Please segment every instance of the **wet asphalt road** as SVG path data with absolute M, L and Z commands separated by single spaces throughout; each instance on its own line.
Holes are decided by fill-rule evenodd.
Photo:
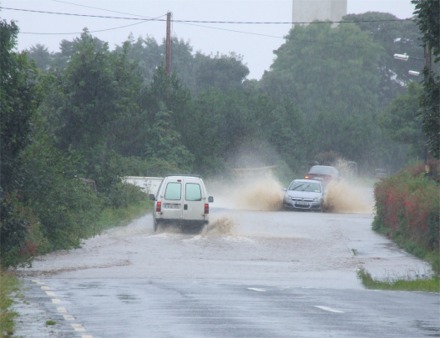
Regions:
M 141 218 L 127 226 L 113 229 L 86 241 L 81 249 L 54 253 L 37 259 L 32 268 L 20 270 L 26 290 L 23 297 L 17 299 L 15 308 L 21 315 L 16 336 L 31 337 L 304 337 L 440 337 L 440 300 L 438 294 L 415 292 L 394 292 L 365 290 L 356 275 L 359 268 L 364 268 L 376 278 L 389 279 L 430 274 L 429 266 L 398 249 L 387 239 L 371 231 L 372 214 L 337 214 L 298 212 L 237 211 L 214 208 L 208 230 L 201 234 L 184 233 L 172 228 L 154 234 L 150 215 Z M 53 325 L 45 325 L 50 320 Z

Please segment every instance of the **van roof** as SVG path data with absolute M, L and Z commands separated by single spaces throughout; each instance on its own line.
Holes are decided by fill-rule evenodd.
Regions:
M 198 175 L 194 175 L 184 174 L 175 174 L 173 175 L 168 175 L 163 178 L 166 179 L 164 178 L 180 177 L 197 178 L 202 178 Z

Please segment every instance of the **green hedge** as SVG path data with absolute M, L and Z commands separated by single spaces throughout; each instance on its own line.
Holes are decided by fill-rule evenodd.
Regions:
M 375 187 L 376 213 L 373 225 L 374 230 L 384 233 L 413 254 L 419 257 L 431 260 L 436 271 L 439 271 L 439 260 L 438 256 L 439 248 L 439 201 L 440 197 L 436 171 L 426 175 L 421 165 L 404 170 L 396 175 L 384 179 L 377 183 Z M 438 168 L 438 163 L 433 163 L 430 168 Z

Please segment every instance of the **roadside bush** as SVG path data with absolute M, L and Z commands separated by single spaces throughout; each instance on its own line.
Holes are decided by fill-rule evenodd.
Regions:
M 75 177 L 76 170 L 72 160 L 43 140 L 39 141 L 27 148 L 24 154 L 24 172 L 26 173 L 22 189 L 24 201 L 33 212 L 41 225 L 42 233 L 49 243 L 47 250 L 67 249 L 79 246 L 81 238 L 89 234 L 91 225 L 99 216 L 102 204 L 95 190 L 80 179 Z M 32 154 L 40 154 L 35 156 Z
M 375 185 L 376 213 L 373 225 L 373 229 L 384 233 L 411 252 L 412 253 L 422 258 L 438 256 L 439 246 L 439 184 L 429 176 L 425 175 L 419 166 L 409 168 L 394 176 L 382 180 Z M 435 271 L 439 271 L 439 259 L 436 257 L 434 264 Z
M 113 186 L 109 193 L 107 197 L 107 206 L 115 208 L 124 208 L 130 205 L 138 203 L 142 201 L 147 201 L 147 195 L 143 192 L 142 192 L 140 188 L 134 185 L 120 182 Z
M 1 266 L 4 267 L 30 264 L 34 256 L 46 250 L 47 246 L 47 242 L 41 232 L 40 224 L 30 208 L 25 205 L 20 199 L 18 193 L 14 192 L 6 195 L 2 200 L 0 206 L 0 213 L 1 217 L 0 224 L 0 248 Z

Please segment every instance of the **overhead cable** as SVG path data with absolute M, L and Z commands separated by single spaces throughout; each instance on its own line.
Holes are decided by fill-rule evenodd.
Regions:
M 340 21 L 241 21 L 219 20 L 185 20 L 173 19 L 173 23 L 183 23 L 206 24 L 228 24 L 251 25 L 283 25 L 304 24 L 327 23 L 336 23 L 340 24 L 347 23 L 356 23 L 360 22 L 367 23 L 395 22 L 410 21 L 413 19 L 397 19 L 364 20 Z M 25 9 L 6 7 L 0 6 L 0 9 L 44 14 L 59 15 L 70 16 L 87 17 L 103 19 L 125 20 L 148 21 L 158 21 L 163 22 L 167 20 L 161 17 L 154 18 L 149 18 L 138 16 L 127 17 L 125 16 L 109 16 L 86 14 L 47 11 Z

